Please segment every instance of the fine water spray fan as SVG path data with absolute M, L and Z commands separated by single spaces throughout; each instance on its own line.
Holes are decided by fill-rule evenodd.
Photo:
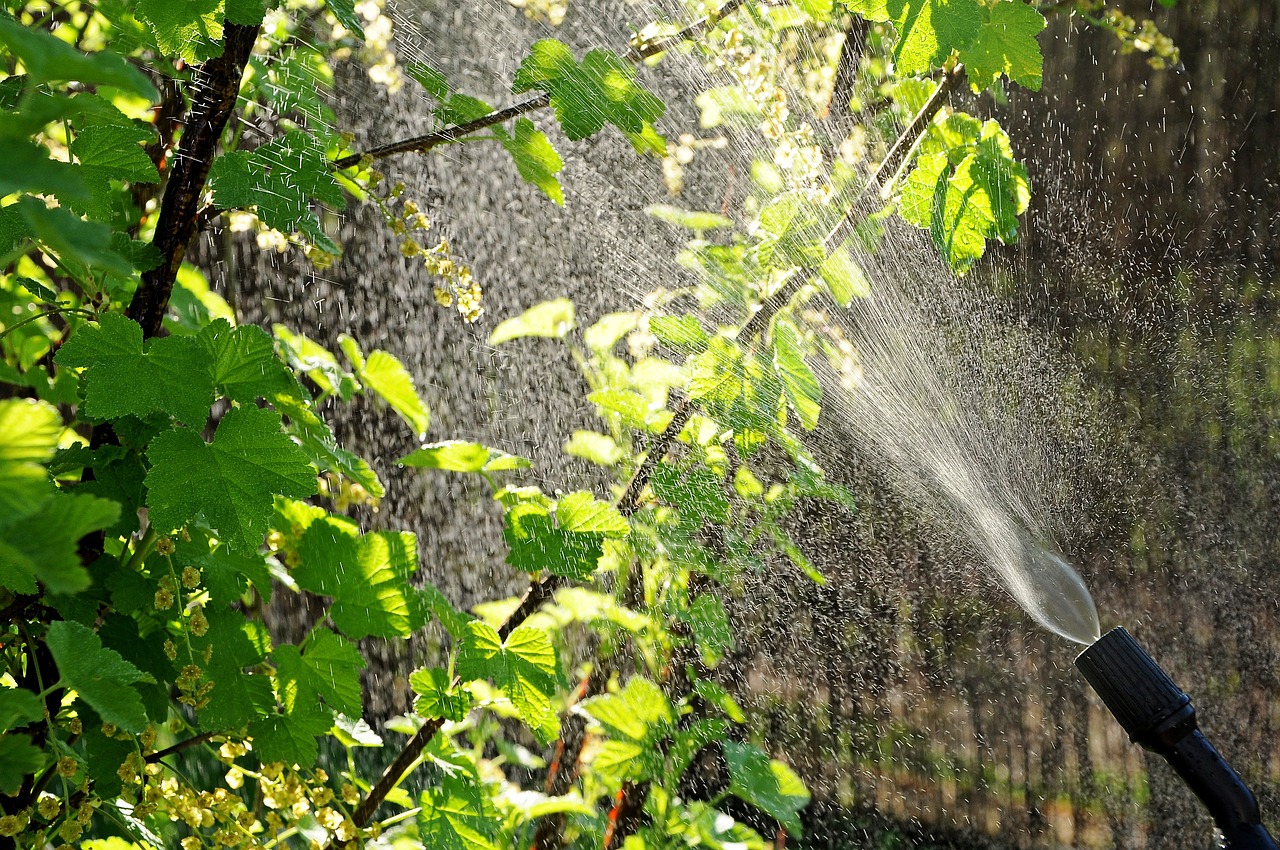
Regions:
M 1255 796 L 1199 729 L 1192 701 L 1123 627 L 1116 627 L 1089 646 L 1074 662 L 1133 741 L 1164 758 L 1208 809 L 1230 850 L 1277 850 L 1277 844 L 1263 824 Z

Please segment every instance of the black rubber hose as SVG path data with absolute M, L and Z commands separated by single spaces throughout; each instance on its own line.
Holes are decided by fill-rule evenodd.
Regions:
M 1083 652 L 1075 663 L 1134 742 L 1164 757 L 1207 808 L 1231 850 L 1280 850 L 1262 823 L 1257 798 L 1198 728 L 1195 710 L 1190 699 L 1122 627 L 1109 632 Z

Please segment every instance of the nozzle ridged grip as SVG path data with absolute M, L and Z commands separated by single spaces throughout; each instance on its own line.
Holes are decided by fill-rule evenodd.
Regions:
M 1151 733 L 1163 722 L 1190 703 L 1190 699 L 1155 662 L 1122 626 L 1109 632 L 1084 651 L 1076 660 L 1076 665 L 1135 743 L 1147 745 Z

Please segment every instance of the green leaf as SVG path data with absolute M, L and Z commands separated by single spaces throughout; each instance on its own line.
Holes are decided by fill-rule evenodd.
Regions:
M 688 210 L 665 204 L 654 204 L 645 208 L 645 213 L 652 217 L 673 225 L 696 232 L 734 227 L 733 219 L 720 214 L 702 211 Z
M 303 334 L 292 332 L 283 325 L 275 324 L 272 328 L 273 333 L 281 345 L 282 352 L 292 367 L 310 378 L 323 393 L 337 395 L 342 401 L 349 401 L 360 388 L 353 374 L 341 368 L 335 356 L 329 351 Z
M 15 56 L 21 60 L 31 83 L 79 82 L 88 85 L 114 86 L 154 103 L 158 98 L 158 93 L 143 73 L 131 65 L 120 55 L 112 51 L 85 53 L 40 28 L 26 27 L 8 17 L 0 16 L 0 42 Z
M 113 248 L 111 230 L 104 224 L 94 221 L 85 221 L 65 208 L 48 206 L 43 200 L 33 197 L 22 197 L 16 205 L 27 228 L 26 234 L 40 243 L 51 253 L 56 255 L 69 265 L 82 267 L 82 276 L 92 278 L 99 274 L 111 274 L 127 278 L 132 277 L 134 266 Z
M 270 399 L 278 393 L 288 394 L 298 392 L 297 383 L 287 368 L 276 355 L 271 337 L 259 327 L 248 325 L 234 327 L 225 319 L 216 319 L 200 332 L 199 338 L 212 361 L 212 381 L 220 394 L 234 401 L 246 404 L 262 399 Z
M 43 500 L 53 492 L 45 465 L 53 456 L 64 427 L 57 409 L 46 403 L 33 400 L 9 399 L 0 402 L 0 517 L 15 521 L 35 511 Z
M 1035 8 L 1019 0 L 1000 2 L 982 9 L 984 20 L 975 42 L 959 54 L 970 79 L 978 90 L 987 89 L 1003 75 L 1010 80 L 1035 91 L 1041 88 L 1043 69 L 1043 58 L 1037 38 L 1047 23 L 1043 15 Z
M 82 325 L 58 351 L 54 361 L 60 366 L 85 369 L 82 380 L 84 399 L 82 414 L 93 419 L 114 419 L 128 415 L 144 417 L 153 412 L 163 412 L 192 427 L 202 427 L 208 418 L 213 392 L 210 355 L 198 341 L 189 337 L 173 336 L 150 340 L 144 349 L 142 330 L 138 324 L 118 313 L 105 313 L 93 324 Z
M 48 149 L 27 139 L 5 139 L 6 155 L 0 162 L 0 191 L 7 195 L 17 192 L 46 193 L 53 194 L 67 202 L 88 200 L 90 193 L 83 170 L 74 165 L 50 158 Z M 22 239 L 15 233 L 1 243 L 0 248 L 6 253 Z M 15 227 L 11 223 L 7 229 Z
M 138 143 L 154 139 L 154 131 L 136 126 L 101 125 L 84 128 L 77 133 L 70 146 L 70 150 L 83 166 L 98 170 L 112 178 L 131 182 L 152 183 L 159 181 L 159 174 L 155 165 Z
M 329 614 L 334 624 L 350 638 L 357 639 L 372 635 L 385 638 L 407 637 L 423 625 L 428 617 L 426 605 L 420 594 L 409 582 L 418 565 L 415 535 L 402 532 L 376 532 L 360 535 L 352 523 L 335 516 L 312 522 L 297 545 L 301 562 L 291 574 L 301 588 L 334 598 Z
M 662 342 L 675 348 L 696 352 L 705 351 L 710 339 L 697 317 L 687 314 L 677 316 L 661 316 L 650 318 L 649 329 Z
M 418 817 L 420 840 L 425 847 L 441 850 L 497 850 L 487 834 L 492 828 L 495 818 L 491 812 L 486 810 L 482 793 L 470 776 L 454 776 L 446 772 L 446 779 L 437 787 L 428 788 L 421 795 Z
M 488 679 L 502 690 L 527 726 L 545 743 L 554 740 L 559 730 L 559 720 L 552 707 L 551 698 L 555 692 L 558 669 L 555 651 L 546 633 L 536 628 L 520 627 L 512 631 L 504 644 L 495 629 L 479 621 L 471 621 L 459 643 L 456 667 L 459 677 L 465 681 Z
M 385 494 L 385 489 L 376 473 L 365 460 L 339 446 L 328 424 L 319 417 L 306 402 L 290 394 L 279 394 L 271 399 L 272 405 L 288 420 L 285 429 L 295 440 L 308 459 L 322 471 L 334 473 L 362 486 L 374 499 L 381 499 Z
M 249 724 L 248 733 L 253 742 L 255 755 L 264 763 L 280 762 L 287 766 L 296 765 L 303 767 L 315 765 L 319 752 L 317 738 L 326 734 L 332 726 L 333 720 L 331 712 L 314 709 L 299 711 L 288 715 L 272 714 L 258 719 Z
M 40 502 L 35 511 L 12 524 L 8 516 L 0 521 L 0 585 L 21 593 L 37 593 L 36 580 L 52 593 L 76 593 L 88 587 L 91 580 L 77 552 L 77 542 L 86 534 L 111 526 L 120 516 L 120 503 L 81 493 L 65 494 L 58 493 Z
M 355 0 L 326 0 L 325 4 L 342 25 L 363 40 L 365 36 L 360 20 L 355 11 Z
M 903 188 L 899 211 L 905 220 L 917 226 L 926 227 L 954 270 L 963 275 L 984 252 L 986 240 L 997 239 L 1008 244 L 1017 237 L 1018 216 L 1025 212 L 1031 198 L 1025 167 L 1013 159 L 1008 137 L 993 119 L 980 125 L 980 136 L 974 118 L 954 115 L 932 128 L 922 143 L 920 155 Z
M 58 667 L 61 682 L 73 690 L 107 722 L 133 733 L 140 733 L 148 723 L 140 695 L 130 685 L 153 680 L 113 650 L 104 648 L 97 634 L 81 624 L 69 621 L 58 621 L 49 626 L 46 643 Z
M 564 205 L 564 195 L 562 185 L 556 176 L 563 168 L 563 160 L 545 135 L 528 118 L 518 118 L 514 126 L 514 135 L 509 136 L 504 133 L 499 137 L 504 147 L 511 156 L 521 178 L 539 188 L 556 204 Z
M 730 506 L 720 477 L 706 467 L 695 467 L 683 473 L 679 468 L 665 463 L 659 463 L 651 476 L 651 485 L 657 498 L 664 504 L 677 510 L 683 519 L 700 526 L 704 521 L 723 525 L 728 522 Z
M 418 696 L 414 705 L 415 712 L 422 717 L 429 719 L 438 718 L 458 722 L 463 720 L 472 707 L 473 701 L 469 693 L 461 690 L 455 690 L 448 671 L 441 668 L 422 668 L 413 672 L 410 677 L 410 686 Z
M 557 524 L 562 530 L 578 533 L 598 533 L 610 538 L 621 538 L 630 533 L 629 523 L 612 504 L 595 499 L 589 492 L 579 491 L 561 497 L 557 502 L 556 513 Z
M 212 647 L 211 659 L 206 668 L 206 678 L 214 683 L 210 703 L 199 711 L 199 719 L 205 729 L 239 729 L 272 711 L 276 704 L 269 677 L 256 670 L 266 657 L 268 648 L 256 630 L 262 628 L 261 624 L 247 620 L 242 612 L 235 611 L 224 604 L 206 606 L 205 612 L 211 626 L 205 637 L 193 641 L 193 652 L 203 652 Z
M 782 382 L 783 391 L 790 406 L 806 430 L 812 430 L 816 427 L 820 413 L 822 392 L 817 379 L 806 361 L 801 343 L 800 331 L 788 320 L 778 320 L 773 328 L 774 369 Z
M 33 746 L 28 735 L 2 735 L 0 739 L 0 793 L 15 795 L 21 788 L 25 778 L 42 770 L 49 760 L 44 751 Z
M 225 14 L 226 20 L 232 23 L 247 26 L 256 26 L 262 23 L 269 5 L 275 7 L 277 0 L 225 0 Z
M 551 102 L 567 138 L 577 141 L 599 132 L 607 122 L 625 133 L 640 134 L 663 114 L 665 108 L 661 101 L 634 81 L 634 68 L 609 51 L 597 49 L 589 52 L 579 65 L 565 45 L 552 39 L 545 39 L 534 44 L 518 70 L 513 81 L 513 94 L 535 89 L 546 91 L 551 97 Z
M 28 723 L 43 719 L 45 710 L 42 702 L 36 694 L 20 688 L 0 687 L 0 732 L 5 732 Z
M 640 781 L 654 777 L 661 768 L 661 757 L 656 747 L 657 742 L 666 737 L 675 722 L 675 712 L 660 688 L 651 681 L 642 677 L 633 677 L 620 692 L 590 698 L 581 703 L 582 709 L 605 729 L 608 739 L 595 749 L 592 760 L 595 769 L 615 782 Z
M 426 445 L 399 459 L 397 463 L 410 467 L 438 469 L 448 471 L 470 473 L 504 471 L 529 468 L 533 464 L 527 459 L 476 443 L 450 440 Z
M 694 642 L 706 665 L 713 666 L 723 658 L 726 651 L 734 647 L 733 631 L 723 603 L 719 597 L 704 593 L 694 598 L 689 607 L 688 618 L 693 634 Z
M 363 747 L 378 748 L 384 745 L 383 739 L 362 719 L 354 719 L 338 714 L 334 720 L 334 725 L 330 732 L 331 736 L 337 739 L 347 748 Z
M 319 220 L 310 208 L 313 199 L 337 209 L 345 207 L 345 195 L 329 169 L 325 145 L 316 137 L 302 130 L 291 130 L 283 137 L 272 141 L 250 152 L 235 151 L 224 154 L 214 161 L 208 178 L 214 202 L 221 209 L 254 209 L 264 223 L 286 234 L 300 232 L 325 251 L 336 254 L 340 249 L 322 230 Z
M 854 298 L 867 297 L 870 293 L 870 286 L 862 269 L 853 258 L 848 246 L 844 245 L 834 249 L 820 267 L 819 273 L 836 302 L 844 307 L 849 307 Z
M 282 432 L 279 413 L 249 406 L 231 408 L 219 423 L 212 442 L 206 444 L 197 433 L 179 427 L 157 435 L 147 452 L 152 468 L 146 479 L 151 525 L 163 531 L 181 528 L 202 515 L 232 549 L 248 553 L 260 547 L 268 527 L 274 494 L 302 499 L 316 492 L 316 472 L 302 451 Z
M 529 337 L 562 338 L 575 328 L 575 314 L 573 302 L 566 298 L 561 298 L 534 305 L 519 316 L 501 322 L 490 335 L 489 344 L 496 346 L 516 338 Z
M 548 572 L 577 580 L 585 580 L 595 572 L 603 552 L 604 533 L 595 532 L 574 532 L 556 526 L 547 508 L 534 504 L 524 503 L 508 511 L 505 518 L 504 536 L 509 548 L 507 562 L 517 568 L 530 573 Z
M 277 669 L 277 690 L 287 713 L 292 714 L 296 711 L 317 709 L 322 703 L 331 711 L 358 716 L 362 713 L 363 703 L 358 671 L 366 665 L 357 647 L 328 629 L 318 628 L 309 636 L 303 649 L 290 645 L 276 646 L 271 655 Z
M 384 350 L 375 350 L 368 357 L 363 366 L 357 369 L 357 375 L 367 389 L 371 390 L 388 403 L 410 426 L 419 440 L 423 439 L 430 423 L 430 415 L 427 407 L 418 393 L 412 377 L 399 360 Z
M 219 54 L 221 50 L 220 42 L 223 34 L 223 0 L 137 0 L 133 10 L 138 19 L 147 24 L 161 52 L 167 55 L 178 55 L 188 62 L 195 63 Z
M 564 447 L 565 454 L 582 458 L 596 464 L 607 467 L 617 464 L 626 454 L 611 437 L 592 431 L 576 430 Z
M 897 35 L 893 50 L 896 61 L 896 72 L 901 76 L 924 74 L 943 65 L 954 50 L 963 50 L 972 44 L 983 24 L 983 10 L 978 0 L 844 0 L 846 7 L 870 20 L 893 21 Z
M 589 327 L 584 334 L 584 341 L 590 350 L 602 355 L 610 353 L 616 344 L 636 327 L 641 317 L 634 311 L 607 313 Z
M 797 837 L 802 836 L 802 826 L 798 813 L 809 803 L 810 795 L 800 778 L 785 764 L 777 760 L 771 760 L 767 754 L 754 745 L 725 741 L 722 745 L 731 776 L 730 792 L 775 818 Z
M 652 403 L 643 396 L 633 390 L 605 389 L 591 392 L 587 398 L 599 408 L 601 415 L 614 414 L 620 417 L 622 425 L 654 433 L 660 433 L 672 419 L 672 413 L 659 403 Z

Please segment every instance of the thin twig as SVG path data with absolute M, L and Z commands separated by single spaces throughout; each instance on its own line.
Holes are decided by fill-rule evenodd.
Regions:
M 711 29 L 727 16 L 732 14 L 743 5 L 743 0 L 729 0 L 725 4 L 701 19 L 691 24 L 673 35 L 648 41 L 633 42 L 626 57 L 634 62 L 638 62 L 663 52 L 683 42 L 693 40 Z
M 223 733 L 215 731 L 209 731 L 178 742 L 167 748 L 145 756 L 143 761 L 149 764 L 157 763 L 167 756 L 175 754 L 213 739 Z
M 547 107 L 550 103 L 550 94 L 544 94 L 490 113 L 468 122 L 452 126 L 427 134 L 379 146 L 364 152 L 351 154 L 335 160 L 330 166 L 337 171 L 359 164 L 365 158 L 379 159 L 406 152 L 426 152 L 439 145 L 456 141 L 484 129 L 527 113 Z

